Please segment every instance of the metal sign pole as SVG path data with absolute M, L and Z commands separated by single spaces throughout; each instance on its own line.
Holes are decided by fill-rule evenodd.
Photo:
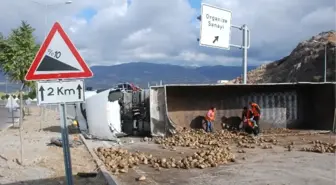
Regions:
M 246 84 L 247 82 L 247 52 L 250 47 L 250 31 L 247 27 L 246 25 L 241 26 L 231 25 L 231 28 L 235 28 L 241 30 L 242 30 L 242 45 L 240 45 L 230 44 L 230 47 L 235 47 L 241 49 L 243 49 L 243 58 L 242 62 L 243 72 L 243 84 Z
M 242 56 L 243 80 L 243 84 L 247 84 L 247 52 L 250 46 L 250 32 L 245 24 L 241 26 L 236 26 L 231 24 L 232 13 L 228 10 L 213 6 L 208 4 L 202 3 L 201 10 L 201 15 L 196 18 L 201 21 L 200 32 L 200 38 L 196 40 L 199 41 L 201 46 L 211 47 L 230 50 L 230 47 L 235 47 L 243 50 Z M 240 45 L 230 44 L 230 36 L 231 28 L 235 28 L 242 31 L 242 42 Z M 220 17 L 220 19 L 226 21 L 221 21 L 211 20 L 211 17 Z M 206 24 L 203 24 L 202 16 L 205 16 L 206 14 Z M 212 26 L 217 24 L 217 27 Z
M 46 119 L 47 110 L 47 106 L 45 104 L 43 107 L 44 111 L 43 112 L 43 123 L 47 122 L 45 121 Z
M 243 32 L 243 84 L 246 84 L 247 82 L 247 49 L 248 51 L 247 44 L 247 26 L 245 24 L 242 26 Z
M 65 167 L 66 179 L 67 185 L 73 185 L 72 170 L 71 159 L 69 143 L 68 135 L 68 131 L 66 115 L 66 107 L 65 103 L 63 103 L 59 104 L 60 121 L 62 134 L 62 142 L 64 157 L 64 163 Z
M 11 98 L 10 102 L 11 100 L 11 108 L 8 110 L 11 110 L 12 119 L 13 127 L 15 126 L 14 123 L 14 113 L 13 102 L 13 98 Z
M 57 22 L 55 22 L 51 30 L 47 36 L 40 49 L 30 67 L 25 77 L 25 80 L 30 81 L 44 81 L 42 82 L 37 82 L 37 89 L 38 105 L 45 105 L 49 104 L 58 105 L 62 136 L 62 145 L 63 149 L 66 179 L 67 185 L 73 185 L 72 171 L 71 158 L 70 153 L 66 112 L 66 103 L 70 103 L 85 102 L 85 97 L 84 84 L 83 80 L 72 80 L 75 78 L 90 78 L 94 75 L 68 37 L 65 33 L 61 25 Z M 74 68 L 79 65 L 81 68 L 82 72 L 78 72 L 77 70 L 67 70 L 70 68 L 64 68 L 63 65 L 58 65 L 60 62 Z M 50 107 L 42 106 L 44 111 L 42 117 L 45 122 L 46 112 L 45 110 Z M 38 66 L 46 66 L 47 65 L 49 69 L 40 71 Z M 60 37 L 54 37 L 56 32 L 59 33 Z M 67 79 L 72 81 L 63 81 L 59 79 Z M 37 74 L 36 71 L 43 72 Z M 65 43 L 67 47 L 63 47 Z M 52 43 L 58 43 L 56 44 L 50 44 Z
M 42 118 L 40 120 L 40 132 L 42 129 L 42 125 L 44 121 L 44 109 L 43 105 L 40 105 L 41 116 Z

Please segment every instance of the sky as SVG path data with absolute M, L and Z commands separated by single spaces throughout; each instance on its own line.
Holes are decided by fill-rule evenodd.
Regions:
M 85 60 L 90 65 L 113 65 L 131 62 L 141 62 L 164 63 L 188 66 L 221 65 L 234 65 L 238 66 L 242 64 L 242 49 L 232 48 L 228 50 L 210 48 L 199 46 L 198 40 L 200 32 L 200 23 L 196 18 L 200 13 L 201 3 L 206 3 L 232 11 L 232 24 L 240 26 L 246 24 L 251 31 L 251 46 L 248 52 L 248 65 L 258 65 L 280 59 L 288 55 L 296 46 L 300 42 L 306 40 L 323 31 L 335 30 L 336 14 L 335 0 L 204 0 L 72 0 L 72 4 L 65 4 L 66 0 L 0 0 L 0 32 L 7 36 L 10 30 L 19 26 L 21 20 L 25 20 L 35 28 L 35 35 L 38 42 L 42 42 L 46 33 L 50 30 L 55 21 L 59 21 Z M 242 32 L 236 29 L 231 29 L 231 44 L 241 45 Z

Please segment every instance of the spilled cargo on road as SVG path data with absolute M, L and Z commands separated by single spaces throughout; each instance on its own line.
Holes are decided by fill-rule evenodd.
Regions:
M 214 126 L 216 130 L 222 129 L 223 124 L 230 125 L 239 124 L 241 120 L 241 114 L 243 106 L 248 106 L 248 101 L 253 101 L 260 105 L 262 112 L 260 123 L 262 128 L 268 128 L 272 127 L 281 128 L 307 129 L 326 130 L 331 130 L 335 123 L 335 83 L 284 83 L 282 84 L 265 84 L 229 85 L 216 84 L 210 85 L 170 85 L 151 87 L 150 92 L 150 98 L 151 134 L 154 136 L 162 136 L 168 133 L 172 133 L 183 128 L 201 128 L 202 120 L 208 109 L 214 105 L 217 109 L 216 119 Z

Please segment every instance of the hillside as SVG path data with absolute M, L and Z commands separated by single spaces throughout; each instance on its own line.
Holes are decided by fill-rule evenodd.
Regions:
M 255 69 L 248 72 L 248 83 L 269 83 L 292 82 L 319 82 L 323 81 L 324 71 L 324 62 L 325 44 L 327 47 L 327 81 L 335 81 L 335 76 L 336 72 L 335 67 L 335 57 L 336 35 L 336 31 L 330 31 L 326 32 L 323 32 L 305 41 L 299 43 L 293 51 L 287 56 L 277 61 L 267 64 L 265 64 Z M 231 81 L 233 83 L 238 83 L 241 81 L 239 77 Z
M 90 67 L 94 74 L 94 78 L 85 80 L 86 86 L 90 86 L 96 88 L 107 88 L 112 86 L 117 83 L 124 82 L 133 82 L 143 87 L 147 87 L 148 83 L 154 85 L 162 80 L 165 83 L 216 83 L 217 80 L 228 80 L 240 75 L 243 69 L 239 66 L 217 66 L 189 67 L 165 64 L 157 64 L 151 63 L 137 62 L 135 63 L 131 63 L 109 66 L 96 66 Z M 0 72 L 0 91 L 6 91 L 5 78 Z M 20 85 L 14 84 L 7 84 L 8 91 L 14 91 L 18 89 Z M 255 69 L 255 66 L 249 66 L 247 70 Z

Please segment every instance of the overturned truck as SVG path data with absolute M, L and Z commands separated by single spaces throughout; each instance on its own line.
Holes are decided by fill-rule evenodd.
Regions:
M 211 105 L 217 108 L 216 120 L 214 124 L 215 129 L 222 129 L 224 125 L 239 124 L 241 120 L 240 116 L 243 107 L 248 105 L 249 100 L 259 104 L 262 110 L 262 114 L 260 122 L 261 128 L 268 128 L 272 127 L 281 128 L 304 129 L 329 130 L 334 130 L 336 121 L 335 98 L 335 83 L 284 83 L 282 84 L 254 84 L 240 85 L 232 84 L 224 85 L 220 84 L 206 85 L 168 85 L 157 87 L 151 87 L 150 92 L 150 128 L 152 136 L 163 136 L 174 133 L 183 128 L 200 128 L 205 114 Z
M 123 92 L 119 90 L 111 89 L 99 92 L 86 92 L 86 102 L 76 106 L 77 118 L 81 131 L 96 138 L 105 139 L 113 139 L 119 136 L 128 135 L 141 135 L 166 136 L 184 128 L 201 128 L 201 124 L 205 114 L 211 105 L 217 108 L 216 120 L 214 123 L 215 130 L 223 129 L 223 125 L 238 125 L 241 121 L 241 112 L 243 107 L 247 105 L 250 100 L 260 105 L 262 112 L 260 123 L 261 128 L 288 128 L 301 129 L 334 130 L 336 121 L 335 98 L 335 83 L 285 83 L 283 84 L 257 84 L 237 85 L 233 84 L 187 85 L 174 85 L 154 86 L 149 89 L 138 92 Z
M 128 92 L 117 89 L 106 89 L 108 90 L 87 91 L 85 92 L 86 100 L 84 103 L 79 103 L 75 105 L 76 118 L 80 131 L 88 138 L 92 138 L 106 140 L 114 140 L 118 137 L 128 135 L 149 135 L 149 122 L 150 118 L 149 113 L 149 91 L 147 90 Z

